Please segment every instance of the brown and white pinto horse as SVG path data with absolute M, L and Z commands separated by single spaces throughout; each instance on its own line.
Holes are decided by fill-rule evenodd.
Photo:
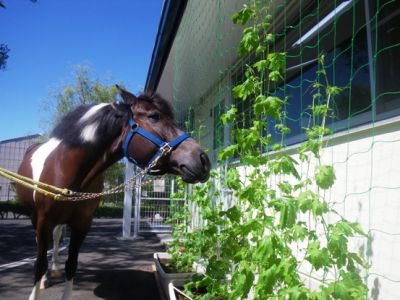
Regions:
M 55 128 L 47 142 L 33 146 L 27 151 L 19 169 L 19 173 L 30 178 L 56 186 L 82 192 L 99 192 L 103 189 L 102 172 L 124 156 L 124 143 L 126 155 L 140 166 L 146 166 L 160 148 L 153 142 L 139 134 L 132 135 L 132 129 L 140 128 L 156 139 L 169 142 L 177 139 L 185 134 L 174 122 L 172 110 L 168 102 L 156 95 L 143 94 L 137 97 L 122 89 L 118 89 L 124 101 L 110 104 L 100 104 L 92 106 L 80 106 L 65 116 Z M 61 224 L 68 224 L 71 233 L 68 256 L 65 266 L 66 285 L 62 298 L 64 300 L 71 299 L 72 295 L 73 278 L 76 272 L 79 249 L 91 225 L 93 214 L 99 203 L 100 198 L 75 202 L 59 201 L 21 186 L 17 185 L 18 196 L 24 203 L 32 208 L 32 222 L 36 232 L 37 246 L 37 256 L 35 265 L 34 286 L 29 300 L 39 299 L 40 281 L 48 270 L 47 249 L 53 230 Z M 159 160 L 152 173 L 157 174 L 169 173 L 181 176 L 183 180 L 190 183 L 203 182 L 209 178 L 210 164 L 208 157 L 194 140 L 186 136 L 173 149 L 170 153 Z M 135 122 L 135 128 L 131 125 Z M 129 135 L 129 141 L 125 141 Z

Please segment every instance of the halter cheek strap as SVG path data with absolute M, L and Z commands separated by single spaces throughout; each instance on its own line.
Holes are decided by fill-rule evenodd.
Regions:
M 142 128 L 134 121 L 132 117 L 128 121 L 131 129 L 124 141 L 123 148 L 124 154 L 127 159 L 131 162 L 137 165 L 142 168 L 147 167 L 143 164 L 141 164 L 131 157 L 129 153 L 129 146 L 135 134 L 138 134 L 153 143 L 158 147 L 158 150 L 153 156 L 147 164 L 148 166 L 155 160 L 159 157 L 168 153 L 172 151 L 178 147 L 183 141 L 190 137 L 190 134 L 186 132 L 169 142 L 164 141 Z

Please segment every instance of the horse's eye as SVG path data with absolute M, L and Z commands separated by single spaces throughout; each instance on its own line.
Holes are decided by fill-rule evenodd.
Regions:
M 147 117 L 149 118 L 154 122 L 158 122 L 160 119 L 160 115 L 158 114 L 152 114 Z

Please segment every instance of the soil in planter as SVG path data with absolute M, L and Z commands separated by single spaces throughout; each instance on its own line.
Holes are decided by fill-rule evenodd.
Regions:
M 168 259 L 165 259 L 159 258 L 159 263 L 160 261 L 161 266 L 165 272 L 169 274 L 172 273 L 189 273 L 192 271 L 182 272 L 181 270 L 177 270 L 174 266 L 170 264 Z
M 175 290 L 175 295 L 178 300 L 188 300 L 188 298 L 182 295 Z M 202 289 L 200 289 L 195 292 L 194 293 L 193 291 L 194 295 L 199 296 L 203 295 L 207 292 L 206 291 L 203 287 Z M 217 296 L 218 297 L 213 298 L 213 300 L 226 300 L 226 298 Z M 178 288 L 181 289 L 181 287 Z

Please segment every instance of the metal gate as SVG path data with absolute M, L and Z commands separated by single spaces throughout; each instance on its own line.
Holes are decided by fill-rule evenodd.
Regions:
M 176 191 L 175 178 L 171 176 L 153 177 L 155 176 L 147 176 L 143 179 L 140 194 L 140 199 L 139 230 L 138 228 L 139 233 L 148 232 L 171 232 L 171 225 L 166 222 L 173 214 L 174 209 L 177 209 L 180 205 L 184 205 L 184 199 L 178 198 L 180 199 L 175 198 L 171 199 L 171 197 Z
M 185 199 L 176 197 L 177 188 L 176 185 L 176 177 L 170 176 L 165 176 L 157 177 L 148 175 L 143 178 L 137 177 L 135 182 L 136 188 L 132 189 L 126 189 L 124 196 L 124 206 L 122 222 L 122 238 L 138 238 L 139 233 L 153 232 L 158 233 L 169 233 L 172 229 L 171 225 L 167 223 L 168 219 L 172 217 L 175 211 L 179 210 L 185 205 Z M 138 170 L 132 163 L 125 161 L 125 181 L 128 183 Z

